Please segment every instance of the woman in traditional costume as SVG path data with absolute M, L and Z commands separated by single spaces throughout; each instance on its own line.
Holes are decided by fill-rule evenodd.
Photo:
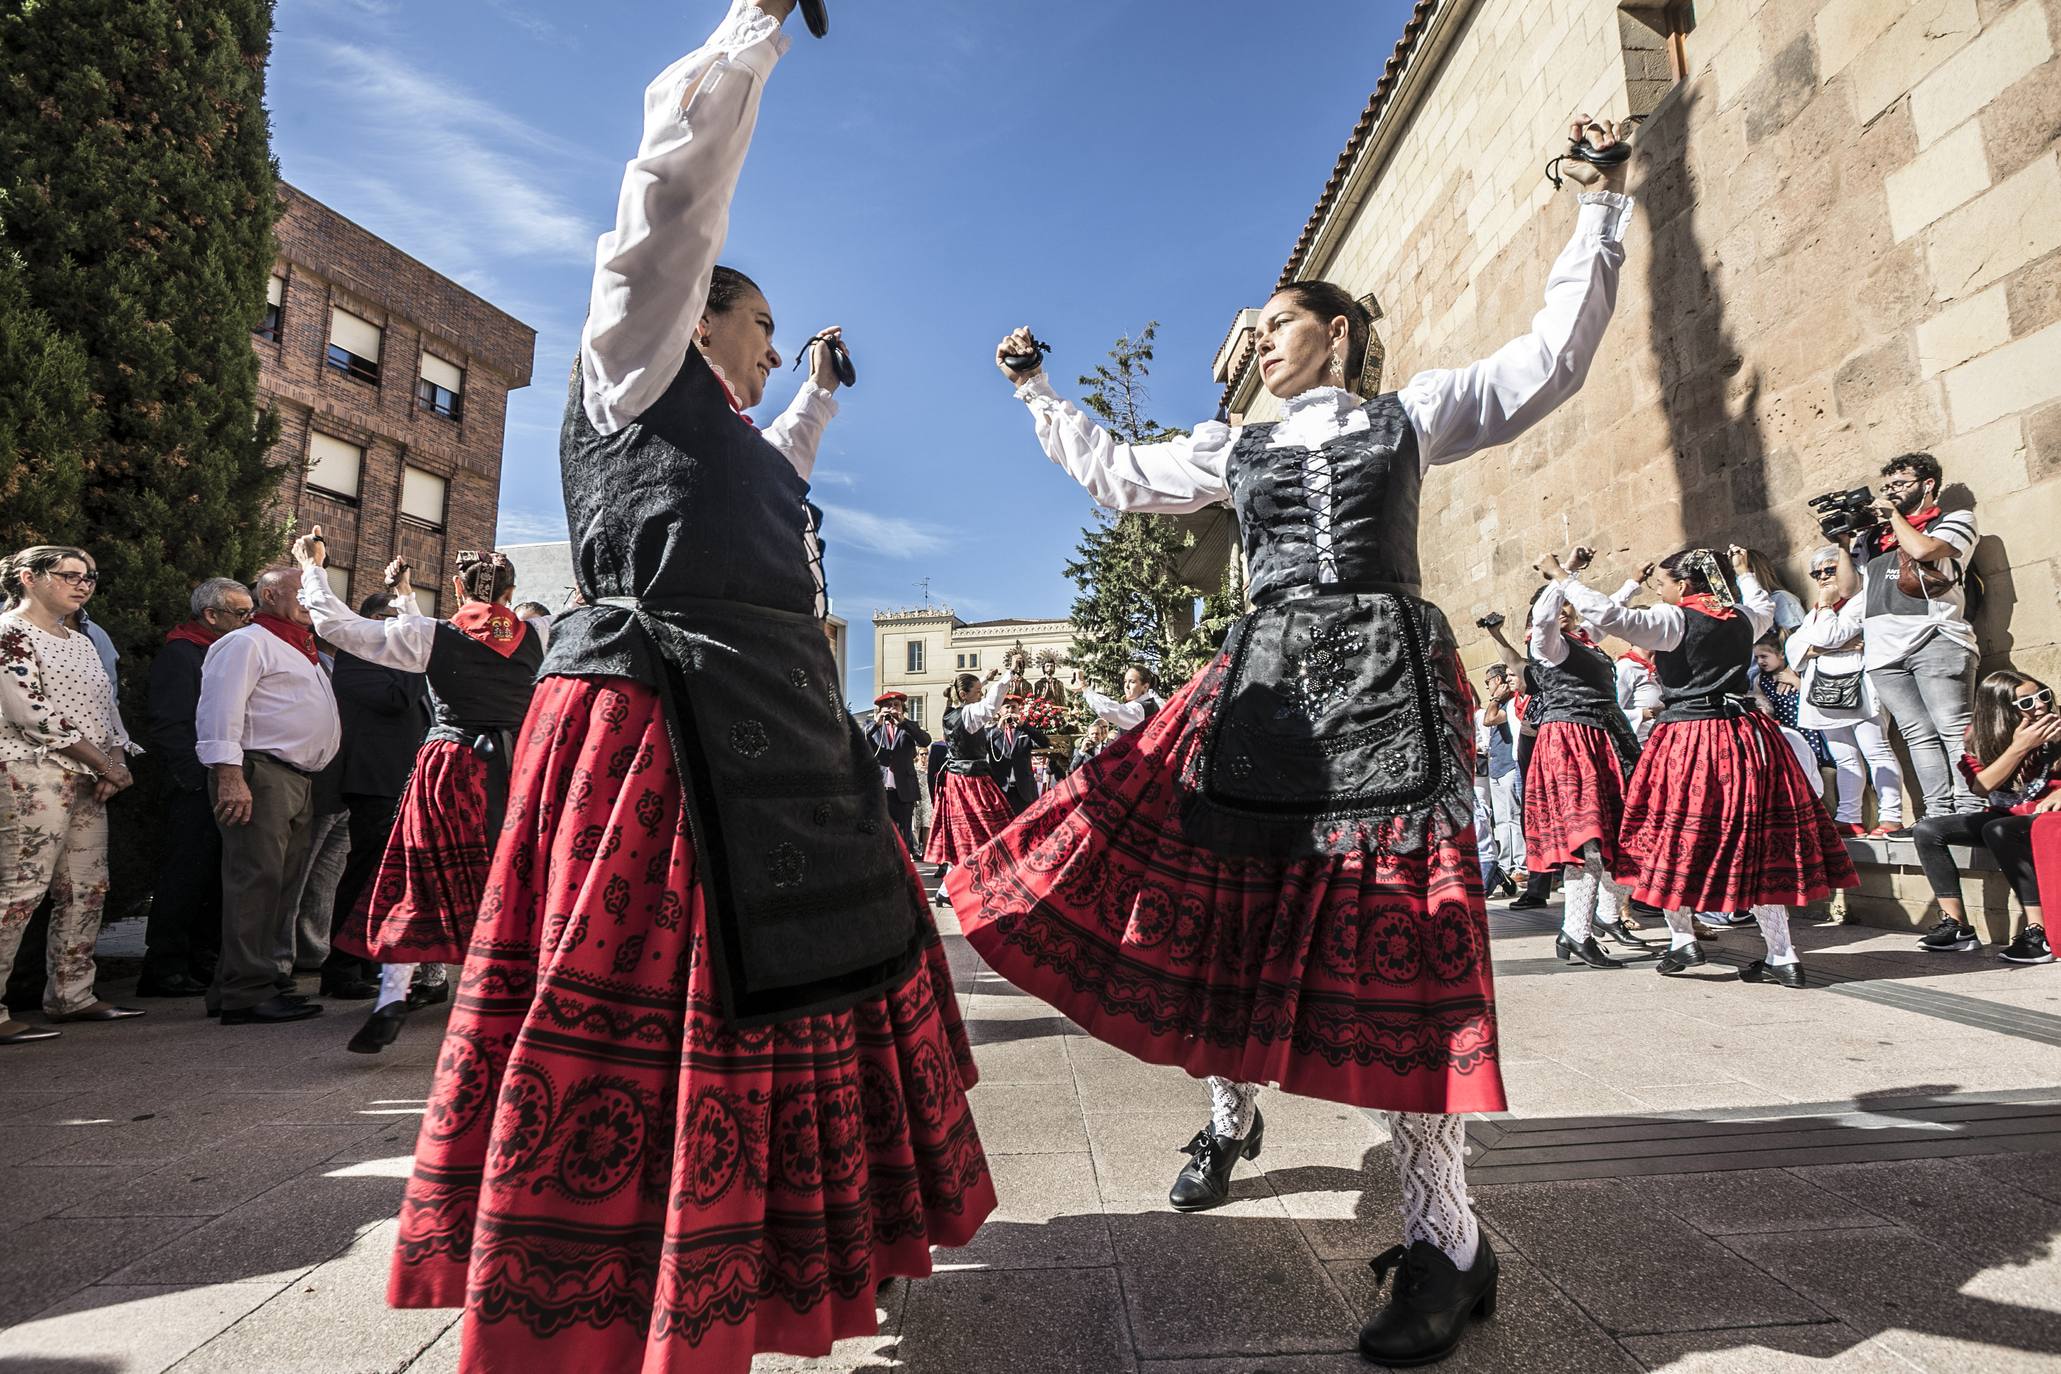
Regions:
M 1832 820 L 1776 722 L 1753 703 L 1748 671 L 1753 644 L 1775 623 L 1775 601 L 1752 574 L 1745 549 L 1733 547 L 1729 572 L 1709 549 L 1689 549 L 1660 562 L 1652 582 L 1661 605 L 1636 609 L 1587 587 L 1549 554 L 1539 565 L 1565 598 L 1597 629 L 1652 652 L 1665 703 L 1626 790 L 1617 875 L 1638 898 L 1665 912 L 1672 945 L 1656 964 L 1661 975 L 1677 975 L 1706 961 L 1693 924 L 1693 912 L 1749 910 L 1764 937 L 1768 953 L 1739 971 L 1742 980 L 1802 988 L 1806 978 L 1790 937 L 1788 907 L 1818 900 L 1859 882 Z
M 427 1108 L 403 1209 L 389 1295 L 397 1307 L 464 1306 L 462 1370 L 547 1369 L 742 1374 L 761 1350 L 813 1356 L 876 1328 L 875 1291 L 887 1279 L 931 1272 L 930 1246 L 967 1242 L 996 1199 L 965 1094 L 975 1075 L 943 951 L 865 740 L 848 714 L 822 621 L 808 487 L 795 456 L 745 418 L 778 361 L 768 300 L 745 276 L 716 266 L 730 202 L 793 0 L 738 0 L 708 42 L 666 70 L 646 91 L 643 142 L 625 171 L 616 225 L 600 242 L 590 311 L 569 393 L 560 447 L 576 578 L 588 606 L 557 618 L 516 754 L 506 816 Z M 834 373 L 826 343 L 800 405 L 821 417 Z
M 1001 715 L 1008 681 L 997 668 L 984 681 L 971 673 L 959 673 L 949 690 L 953 703 L 942 716 L 942 740 L 948 751 L 934 795 L 931 828 L 923 859 L 946 870 L 962 862 L 1013 821 L 1015 814 L 994 775 L 994 751 L 989 732 Z M 938 904 L 946 902 L 940 871 Z
M 998 348 L 997 362 L 1031 412 L 1041 447 L 1110 510 L 1180 513 L 1229 502 L 1236 511 L 1256 609 L 1231 627 L 1223 652 L 1146 724 L 1118 736 L 1091 767 L 1052 790 L 948 881 L 966 937 L 998 972 L 1117 1048 L 1206 1079 L 1213 1108 L 1169 1197 L 1179 1211 L 1223 1202 L 1233 1162 L 1260 1153 L 1260 1085 L 1385 1111 L 1402 1177 L 1404 1241 L 1374 1263 L 1401 1276 L 1360 1335 L 1363 1354 L 1389 1364 L 1436 1360 L 1457 1345 L 1470 1315 L 1494 1310 L 1497 1263 L 1466 1199 L 1462 1113 L 1503 1110 L 1486 918 L 1472 828 L 1473 700 L 1446 617 L 1418 596 L 1417 511 L 1424 472 L 1517 437 L 1579 390 L 1612 313 L 1630 207 L 1617 167 L 1585 201 L 1530 331 L 1479 363 L 1417 374 L 1398 392 L 1378 392 L 1369 310 L 1332 283 L 1296 282 L 1277 292 L 1261 311 L 1255 349 L 1263 385 L 1283 403 L 1278 423 L 1202 423 L 1189 435 L 1154 444 L 1121 444 L 1058 395 L 1034 361 L 1035 336 L 1021 329 Z

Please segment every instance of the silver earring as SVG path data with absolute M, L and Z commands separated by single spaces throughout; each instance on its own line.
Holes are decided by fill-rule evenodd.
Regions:
M 1342 355 L 1333 354 L 1328 374 L 1332 385 L 1340 387 L 1344 387 L 1345 373 Z

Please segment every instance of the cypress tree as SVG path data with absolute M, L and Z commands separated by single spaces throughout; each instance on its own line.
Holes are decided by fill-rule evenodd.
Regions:
M 186 618 L 190 586 L 209 575 L 248 576 L 281 549 L 282 522 L 270 511 L 276 474 L 265 459 L 278 425 L 257 411 L 257 364 L 249 333 L 261 316 L 275 246 L 276 178 L 263 99 L 273 6 L 268 0 L 0 0 L 0 263 L 0 339 L 0 492 L 23 499 L 0 502 L 0 547 L 50 540 L 87 546 L 103 571 L 103 589 L 89 609 L 125 652 L 124 687 L 137 683 L 165 628 Z M 98 414 L 80 415 L 81 384 Z M 8 337 L 18 319 L 30 326 L 22 342 Z M 37 367 L 6 366 L 24 353 Z

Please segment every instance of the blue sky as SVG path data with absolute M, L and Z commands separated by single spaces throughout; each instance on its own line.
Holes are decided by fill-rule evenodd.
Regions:
M 1244 0 L 831 0 L 832 37 L 818 43 L 793 19 L 794 48 L 772 76 L 723 255 L 767 289 L 785 354 L 826 323 L 846 326 L 860 377 L 826 439 L 817 469 L 835 608 L 853 623 L 850 696 L 870 700 L 872 613 L 922 601 L 921 581 L 966 619 L 1066 614 L 1073 589 L 1060 570 L 1093 506 L 1039 451 L 1025 414 L 991 364 L 994 341 L 1022 322 L 1056 345 L 1051 374 L 1068 395 L 1118 335 L 1161 321 L 1152 402 L 1157 419 L 1187 426 L 1214 413 L 1211 361 L 1236 309 L 1263 300 L 1402 27 L 1407 0 L 1294 7 Z M 286 179 L 537 328 L 536 381 L 512 397 L 503 473 L 501 542 L 563 537 L 555 447 L 565 372 L 577 347 L 595 237 L 610 224 L 621 167 L 637 143 L 643 87 L 659 70 L 703 40 L 727 7 L 721 0 L 280 0 L 269 91 L 275 151 Z M 777 414 L 799 382 L 794 372 L 775 379 L 761 415 Z

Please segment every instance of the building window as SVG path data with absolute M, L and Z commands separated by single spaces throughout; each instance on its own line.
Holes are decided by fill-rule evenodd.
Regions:
M 383 338 L 381 327 L 340 308 L 332 308 L 332 321 L 326 357 L 327 365 L 376 386 L 380 381 L 380 361 Z
M 410 466 L 404 468 L 400 508 L 401 516 L 406 523 L 431 530 L 442 530 L 445 523 L 447 481 L 444 477 Z
M 316 431 L 310 431 L 307 483 L 309 490 L 354 506 L 358 501 L 364 448 Z
M 1653 113 L 1662 99 L 1689 75 L 1688 35 L 1695 29 L 1694 5 L 1688 0 L 1621 0 L 1618 24 L 1627 96 L 1628 114 L 1636 118 Z
M 925 672 L 925 643 L 921 640 L 909 640 L 906 647 L 906 672 L 911 675 L 919 675 Z
M 980 655 L 977 651 L 972 653 L 963 653 L 956 655 L 956 669 L 963 671 L 970 670 L 977 671 L 980 667 Z
M 447 419 L 456 420 L 461 419 L 464 373 L 462 369 L 426 351 L 422 353 L 417 392 L 418 399 L 424 408 Z
M 350 605 L 351 570 L 329 562 L 325 567 L 325 573 L 332 593 L 347 605 Z
M 261 323 L 254 331 L 255 337 L 266 342 L 277 342 L 283 309 L 284 278 L 275 272 L 268 277 L 267 304 Z
M 926 699 L 919 695 L 910 697 L 906 704 L 908 718 L 910 722 L 920 728 L 926 727 Z
M 419 587 L 412 589 L 420 614 L 426 617 L 435 618 L 439 615 L 440 603 L 440 593 L 435 589 Z

